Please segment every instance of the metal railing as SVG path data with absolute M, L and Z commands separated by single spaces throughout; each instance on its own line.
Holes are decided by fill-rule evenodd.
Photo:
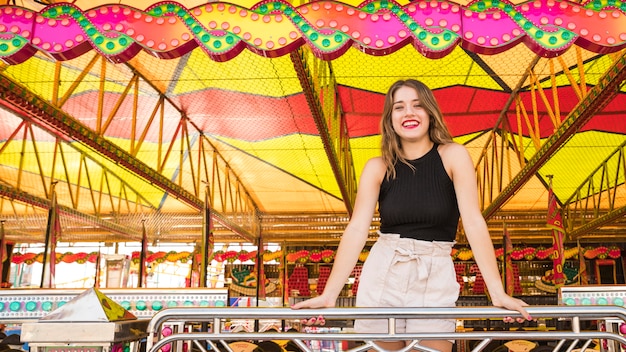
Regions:
M 243 341 L 291 340 L 303 351 L 312 352 L 309 341 L 352 341 L 355 346 L 348 350 L 354 352 L 370 350 L 383 351 L 374 341 L 389 341 L 406 340 L 411 342 L 401 352 L 412 350 L 431 352 L 436 351 L 420 344 L 420 340 L 437 340 L 478 341 L 471 351 L 476 352 L 482 351 L 491 341 L 510 341 L 514 340 L 549 341 L 554 346 L 553 351 L 591 350 L 590 343 L 603 340 L 613 346 L 626 346 L 626 339 L 619 333 L 619 329 L 593 330 L 581 330 L 581 321 L 590 320 L 622 322 L 626 319 L 626 309 L 618 306 L 531 306 L 526 309 L 534 319 L 555 319 L 559 321 L 568 321 L 568 328 L 546 331 L 533 330 L 515 331 L 460 331 L 449 333 L 436 332 L 422 333 L 395 333 L 396 319 L 451 319 L 464 320 L 503 319 L 507 317 L 518 317 L 520 313 L 493 307 L 417 308 L 337 308 L 294 310 L 287 308 L 256 307 L 252 308 L 223 307 L 219 308 L 169 308 L 154 315 L 148 326 L 148 335 L 146 343 L 146 352 L 157 352 L 165 346 L 176 346 L 183 341 L 191 342 L 193 346 L 203 352 L 208 350 L 234 352 L 228 342 Z M 275 319 L 281 321 L 298 321 L 323 315 L 326 321 L 351 321 L 355 319 L 384 319 L 388 321 L 389 333 L 378 333 L 334 332 L 315 334 L 302 332 L 254 331 L 230 332 L 225 324 L 234 321 L 244 320 L 256 322 Z M 193 331 L 189 329 L 178 329 L 168 336 L 162 336 L 161 331 L 164 326 L 170 324 L 188 325 L 204 323 L 202 331 Z

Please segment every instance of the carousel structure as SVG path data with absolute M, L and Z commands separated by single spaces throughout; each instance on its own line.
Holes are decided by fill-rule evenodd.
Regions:
M 396 79 L 417 78 L 432 88 L 455 141 L 466 146 L 474 161 L 481 205 L 504 272 L 516 277 L 511 293 L 539 298 L 531 303 L 569 307 L 544 312 L 557 323 L 559 315 L 602 317 L 603 311 L 577 311 L 577 306 L 622 305 L 626 296 L 624 264 L 621 259 L 626 242 L 626 2 L 618 0 L 455 1 L 331 0 L 301 1 L 95 1 L 13 0 L 0 5 L 0 219 L 2 223 L 2 282 L 10 286 L 10 264 L 43 262 L 40 290 L 7 289 L 0 297 L 0 320 L 13 323 L 42 319 L 33 329 L 57 329 L 43 320 L 58 309 L 82 305 L 80 290 L 53 290 L 55 265 L 71 255 L 53 251 L 57 243 L 137 243 L 140 249 L 130 258 L 111 258 L 106 268 L 123 274 L 130 264 L 138 270 L 136 282 L 122 288 L 92 288 L 87 297 L 141 319 L 178 307 L 197 308 L 204 314 L 225 306 L 250 305 L 253 299 L 276 297 L 281 306 L 322 291 L 339 239 L 352 213 L 361 171 L 366 161 L 380 153 L 379 123 L 385 92 Z M 488 299 L 460 225 L 453 254 L 464 305 L 483 305 Z M 186 287 L 164 290 L 147 287 L 146 275 L 151 264 L 169 260 L 193 263 Z M 86 352 L 139 348 L 125 336 L 120 340 L 115 336 Z M 616 334 L 587 336 L 616 342 L 605 349 L 620 348 L 619 321 L 608 319 L 603 331 Z M 195 246 L 192 253 L 157 253 L 158 243 L 183 243 Z M 356 266 L 339 306 L 352 306 L 360 269 Z M 192 325 L 206 333 L 210 320 L 195 317 L 192 324 L 174 323 L 175 332 L 193 333 Z M 39 340 L 40 334 L 31 340 L 41 351 L 56 352 L 67 341 Z M 195 344 L 177 344 L 174 336 L 170 348 L 197 348 L 211 340 L 208 336 L 180 337 Z M 18 245 L 44 244 L 43 253 L 29 257 L 15 250 Z M 224 287 L 216 288 L 207 272 L 212 265 L 222 269 Z M 76 260 L 101 265 L 101 257 L 83 252 Z M 582 287 L 560 291 L 554 275 L 564 276 L 565 283 Z M 254 245 L 254 250 L 227 250 L 228 243 Z M 378 215 L 373 217 L 369 241 L 377 239 Z M 458 313 L 469 320 L 477 314 L 470 310 Z M 110 326 L 135 326 L 109 319 Z M 579 321 L 574 318 L 573 333 L 580 332 Z M 388 316 L 422 313 L 384 312 Z M 299 349 L 312 348 L 296 338 Z M 342 309 L 330 314 L 343 319 Z M 493 318 L 501 313 L 482 311 Z

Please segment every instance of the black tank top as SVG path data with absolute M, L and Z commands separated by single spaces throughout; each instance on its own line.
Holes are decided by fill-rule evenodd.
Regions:
M 429 241 L 455 241 L 459 218 L 459 212 L 453 183 L 446 171 L 435 144 L 429 152 L 420 158 L 408 162 L 415 167 L 415 171 L 401 161 L 395 164 L 396 179 L 384 179 L 381 185 L 379 197 L 379 212 L 381 219 L 380 232 L 385 233 L 392 233 L 399 234 L 403 237 Z

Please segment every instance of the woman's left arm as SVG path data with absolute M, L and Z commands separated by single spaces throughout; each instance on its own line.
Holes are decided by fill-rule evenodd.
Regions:
M 455 190 L 463 228 L 474 255 L 475 260 L 486 283 L 493 305 L 520 312 L 523 317 L 530 320 L 530 316 L 524 308 L 527 304 L 521 300 L 511 297 L 505 292 L 498 267 L 493 245 L 486 222 L 483 217 L 479 207 L 476 174 L 472 160 L 466 148 L 459 144 L 452 143 L 442 146 L 440 151 L 444 165 L 453 182 Z

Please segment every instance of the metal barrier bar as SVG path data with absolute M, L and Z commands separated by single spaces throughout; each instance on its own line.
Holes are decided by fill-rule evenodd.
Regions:
M 373 342 L 405 340 L 412 342 L 400 352 L 411 350 L 432 352 L 432 350 L 419 344 L 419 340 L 482 340 L 471 352 L 479 352 L 492 340 L 546 340 L 558 342 L 553 351 L 558 351 L 564 347 L 568 352 L 574 349 L 580 341 L 586 341 L 582 347 L 583 352 L 594 339 L 610 341 L 617 346 L 626 345 L 626 339 L 617 332 L 603 331 L 580 331 L 580 320 L 626 320 L 626 309 L 618 306 L 531 306 L 526 309 L 534 319 L 543 318 L 572 321 L 571 329 L 551 331 L 479 331 L 443 333 L 439 332 L 423 333 L 394 333 L 393 328 L 397 319 L 457 319 L 461 320 L 500 319 L 519 316 L 518 312 L 492 307 L 418 308 L 337 308 L 294 310 L 287 308 L 256 307 L 252 308 L 173 308 L 164 310 L 154 315 L 149 323 L 146 352 L 157 352 L 164 346 L 182 341 L 192 341 L 202 352 L 206 351 L 201 342 L 205 342 L 215 351 L 221 351 L 220 344 L 227 352 L 233 352 L 227 341 L 251 341 L 292 340 L 305 352 L 312 352 L 305 342 L 310 340 L 329 341 L 339 340 L 361 342 L 359 346 L 350 349 L 351 352 L 370 350 L 384 351 Z M 300 332 L 225 332 L 223 324 L 227 321 L 242 319 L 256 321 L 272 319 L 297 321 L 323 315 L 326 320 L 349 321 L 356 319 L 384 319 L 388 321 L 389 333 L 326 333 L 316 334 Z M 161 338 L 160 333 L 164 324 L 197 324 L 202 322 L 212 324 L 211 331 L 194 332 L 183 329 L 171 335 Z

